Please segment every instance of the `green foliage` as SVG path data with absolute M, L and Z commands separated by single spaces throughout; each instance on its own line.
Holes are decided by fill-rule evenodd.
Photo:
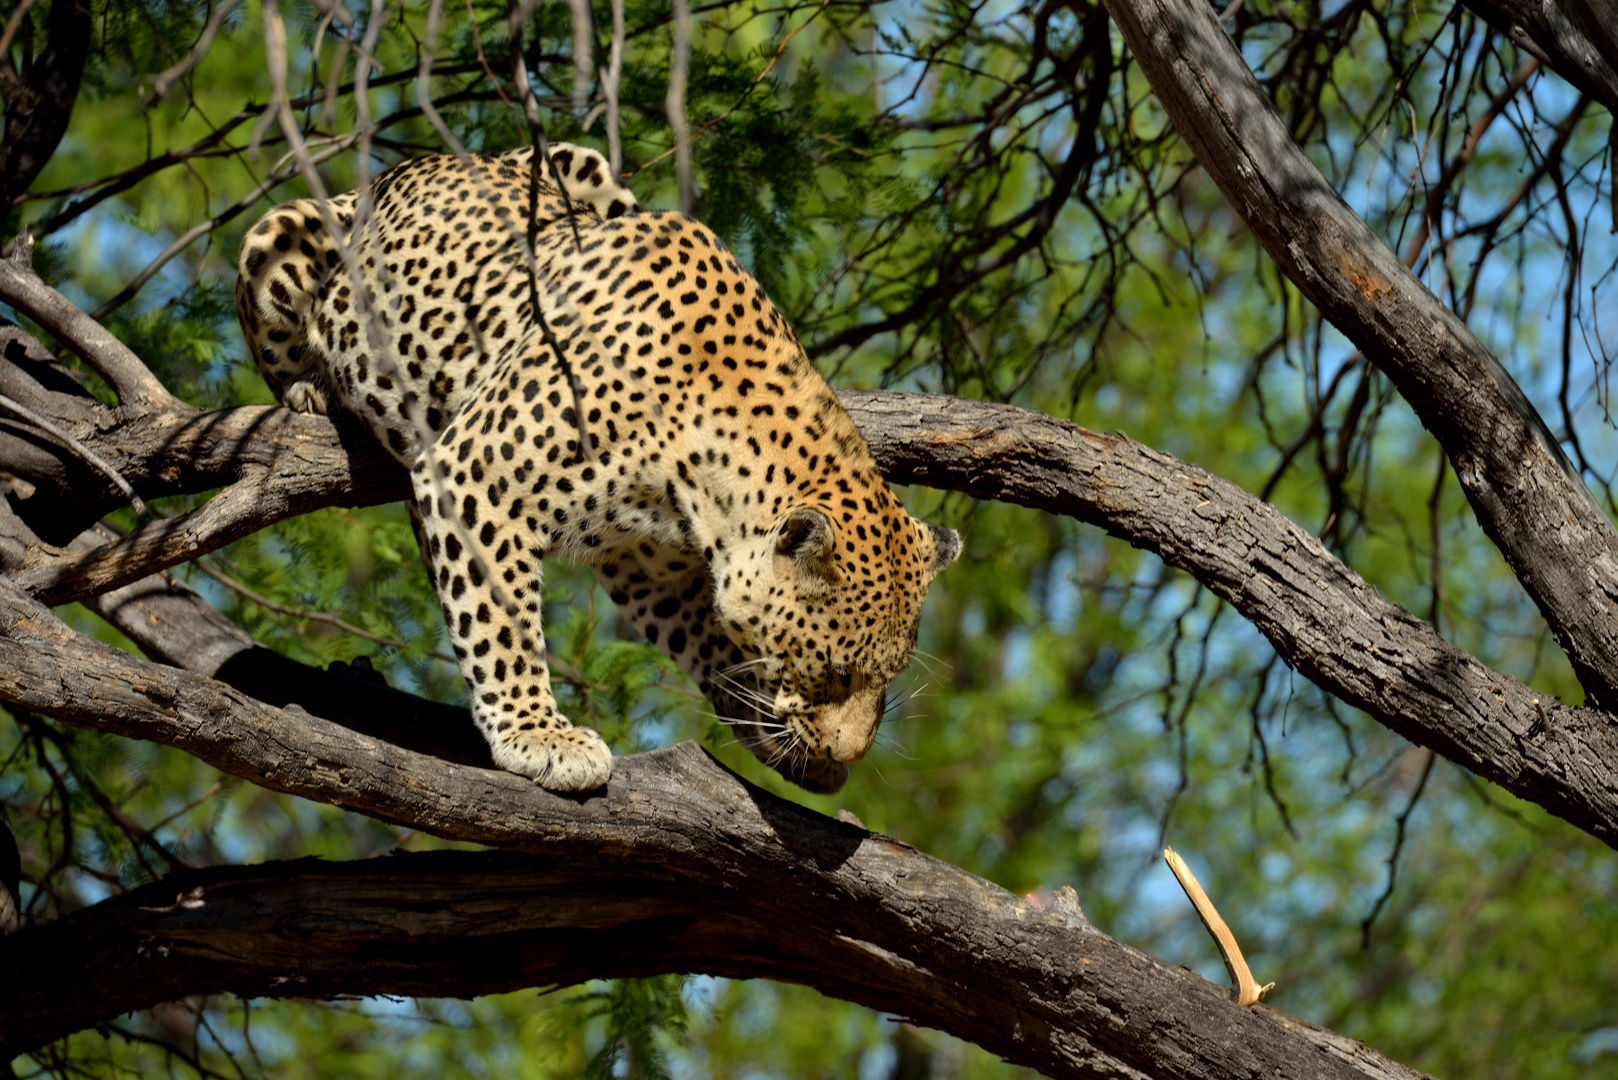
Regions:
M 683 978 L 665 975 L 641 979 L 616 980 L 582 991 L 568 998 L 556 1018 L 558 1039 L 564 1041 L 588 1028 L 595 1021 L 604 1021 L 601 1048 L 590 1057 L 582 1074 L 586 1080 L 608 1080 L 619 1075 L 655 1080 L 671 1080 L 665 1064 L 665 1046 L 679 1043 L 687 1030 L 686 1008 L 681 995 Z
M 237 356 L 239 339 L 233 296 L 234 283 L 200 281 L 169 300 L 133 313 L 120 312 L 108 321 L 107 327 L 139 356 L 152 358 L 149 365 L 166 386 L 187 388 L 190 400 L 200 405 L 221 405 L 232 402 L 233 395 L 225 384 Z

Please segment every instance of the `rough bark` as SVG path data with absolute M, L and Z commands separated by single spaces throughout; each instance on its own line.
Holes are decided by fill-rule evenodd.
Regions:
M 186 515 L 150 521 L 113 544 L 87 551 L 38 548 L 7 569 L 19 583 L 48 604 L 62 604 L 120 587 L 213 550 L 280 520 L 329 505 L 366 505 L 408 498 L 408 479 L 366 433 L 351 424 L 337 426 L 276 408 L 252 406 L 215 412 L 105 409 L 79 423 L 64 422 L 65 429 L 104 459 L 145 497 L 196 493 L 225 485 L 225 491 Z M 0 451 L 21 476 L 58 497 L 21 503 L 19 514 L 44 538 L 48 529 L 58 544 L 93 524 L 98 509 L 122 500 L 113 484 L 46 436 L 30 435 L 0 425 Z
M 1466 6 L 1530 54 L 1618 116 L 1618 24 L 1618 3 L 1613 0 L 1467 0 Z
M 1287 276 L 1391 381 L 1442 446 L 1480 522 L 1546 618 L 1590 700 L 1607 708 L 1618 705 L 1618 534 L 1614 531 L 1541 418 L 1505 369 L 1455 314 L 1435 298 L 1341 198 L 1292 139 L 1206 0 L 1105 0 L 1127 44 L 1185 142 Z
M 695 970 L 790 980 L 951 1031 L 1051 1076 L 1145 1076 L 1207 1080 L 1253 1076 L 1406 1077 L 1417 1075 L 1358 1045 L 1272 1009 L 1235 1008 L 1228 991 L 1097 932 L 1070 896 L 1042 908 L 893 840 L 828 818 L 755 789 L 690 745 L 620 760 L 604 791 L 567 799 L 510 774 L 460 766 L 400 749 L 309 716 L 271 709 L 217 682 L 145 661 L 74 633 L 11 586 L 0 583 L 0 695 L 66 721 L 176 745 L 257 783 L 449 837 L 529 852 L 416 856 L 334 867 L 311 863 L 188 872 L 0 942 L 0 965 L 31 977 L 0 981 L 0 1059 L 116 1014 L 186 994 L 228 991 L 246 996 L 394 993 L 463 995 L 600 976 Z

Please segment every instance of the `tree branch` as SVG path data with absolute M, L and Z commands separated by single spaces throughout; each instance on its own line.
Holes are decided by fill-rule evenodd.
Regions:
M 1388 376 L 1446 452 L 1476 515 L 1556 634 L 1590 700 L 1607 708 L 1618 706 L 1618 622 L 1610 616 L 1618 603 L 1618 537 L 1557 442 L 1512 377 L 1454 313 L 1442 305 L 1347 205 L 1293 140 L 1220 24 L 1216 11 L 1202 0 L 1106 0 L 1109 11 L 1180 135 L 1283 271 L 1358 348 Z
M 922 484 L 1025 505 L 1087 521 L 1189 573 L 1255 624 L 1285 661 L 1321 688 L 1368 713 L 1393 730 L 1558 815 L 1613 846 L 1618 846 L 1618 724 L 1608 712 L 1563 707 L 1449 644 L 1427 623 L 1387 600 L 1327 550 L 1318 539 L 1237 485 L 1121 436 L 1098 433 L 1030 411 L 933 395 L 844 391 L 840 395 L 866 437 L 884 473 L 893 482 Z
M 1432 628 L 1387 600 L 1326 550 L 1319 540 L 1237 485 L 1121 437 L 1100 434 L 1026 410 L 940 396 L 848 391 L 841 395 L 887 477 L 1015 503 L 1088 521 L 1190 573 L 1252 621 L 1287 662 L 1326 691 L 1365 710 L 1389 727 L 1618 847 L 1618 723 L 1605 711 L 1563 708 L 1447 643 Z M 363 505 L 405 497 L 403 477 L 375 442 L 323 419 L 261 407 L 208 413 L 148 414 L 117 430 L 116 438 L 89 442 L 135 483 L 170 489 L 252 466 L 264 477 L 250 515 L 254 528 L 322 505 Z M 66 561 L 16 571 L 10 580 L 33 583 L 50 604 L 85 598 L 111 583 L 127 584 L 219 543 L 205 536 L 141 547 L 128 543 L 122 548 L 60 556 L 83 570 L 77 576 L 60 572 Z M 269 664 L 244 661 L 242 688 L 279 702 L 307 699 L 294 680 L 281 687 Z M 432 723 L 417 709 L 419 731 Z
M 0 260 L 0 300 L 26 315 L 70 348 L 107 381 L 123 405 L 136 408 L 186 409 L 127 346 L 69 300 L 38 278 L 28 266 L 9 258 Z M 56 0 L 60 4 L 72 0 Z
M 1491 24 L 1505 36 L 1618 116 L 1618 68 L 1613 61 L 1618 55 L 1618 5 L 1611 0 L 1466 0 L 1465 6 Z
M 399 749 L 314 718 L 270 709 L 216 682 L 147 662 L 70 631 L 48 611 L 0 582 L 0 694 L 69 722 L 176 745 L 257 783 L 449 837 L 515 848 L 529 855 L 436 853 L 332 867 L 311 862 L 184 873 L 0 942 L 0 964 L 31 977 L 0 982 L 0 1059 L 114 1015 L 186 994 L 228 991 L 243 996 L 478 993 L 588 978 L 689 970 L 789 980 L 946 1029 L 1051 1076 L 1119 1075 L 1205 1080 L 1270 1075 L 1413 1077 L 1413 1073 L 1350 1041 L 1269 1009 L 1237 1009 L 1226 990 L 1096 932 L 1072 899 L 1041 908 L 895 841 L 821 816 L 748 785 L 690 745 L 619 760 L 609 788 L 592 796 L 558 797 L 515 775 L 459 766 Z

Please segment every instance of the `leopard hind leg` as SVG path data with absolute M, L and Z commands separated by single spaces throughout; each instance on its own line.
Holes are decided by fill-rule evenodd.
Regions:
M 266 214 L 245 236 L 238 255 L 237 309 L 246 342 L 258 368 L 277 399 L 295 412 L 326 414 L 331 392 L 326 384 L 321 349 L 312 331 L 315 313 L 325 284 L 342 269 L 339 247 L 344 237 L 335 235 L 317 199 L 300 199 L 277 206 Z M 331 220 L 345 235 L 352 226 L 356 194 L 348 193 L 328 201 Z

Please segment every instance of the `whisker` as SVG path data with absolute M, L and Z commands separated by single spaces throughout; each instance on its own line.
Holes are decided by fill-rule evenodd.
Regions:
M 915 761 L 915 757 L 906 751 L 905 747 L 892 737 L 878 733 L 876 740 L 905 761 Z
M 732 699 L 739 704 L 746 707 L 766 718 L 774 717 L 774 711 L 772 703 L 754 698 L 749 698 L 738 695 L 731 695 Z
M 749 726 L 765 729 L 785 729 L 786 725 L 782 723 L 742 719 L 724 716 L 713 712 L 705 712 L 701 715 L 730 727 Z
M 769 707 L 767 703 L 752 699 L 736 694 L 727 694 L 735 703 L 748 707 L 766 717 L 773 716 L 773 709 Z
M 738 692 L 760 697 L 766 696 L 762 690 L 758 688 L 725 675 L 721 675 L 716 673 L 714 677 L 715 682 L 734 689 Z
M 770 768 L 775 769 L 777 765 L 786 760 L 796 751 L 801 740 L 801 734 L 795 731 L 790 731 L 790 736 L 785 745 L 779 748 L 777 752 L 767 763 Z
M 715 669 L 715 674 L 722 675 L 730 675 L 747 670 L 754 667 L 768 663 L 768 658 L 759 657 L 734 664 L 721 669 Z
M 890 720 L 907 720 L 915 717 L 920 714 L 907 714 L 903 710 L 919 698 L 934 696 L 930 692 L 930 684 L 924 683 L 914 689 L 891 698 L 886 702 L 883 714 L 884 723 Z
M 756 700 L 769 701 L 773 709 L 773 701 L 759 688 L 743 682 L 724 672 L 716 671 L 711 674 L 715 681 L 725 684 L 729 691 L 741 696 L 746 696 Z

